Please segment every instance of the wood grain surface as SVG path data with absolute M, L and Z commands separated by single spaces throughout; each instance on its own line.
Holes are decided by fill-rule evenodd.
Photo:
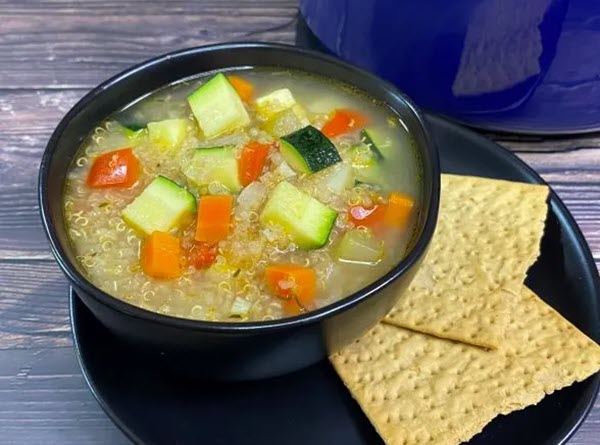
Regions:
M 0 443 L 118 444 L 128 442 L 102 411 L 85 385 L 74 355 L 68 317 L 67 283 L 51 256 L 40 223 L 36 193 L 37 173 L 42 152 L 53 129 L 69 108 L 93 86 L 135 63 L 175 49 L 223 41 L 256 40 L 294 43 L 297 8 L 296 0 L 203 0 L 191 1 L 93 0 L 81 1 L 53 0 L 0 0 Z M 574 215 L 591 246 L 596 262 L 600 264 L 600 138 L 596 135 L 548 140 L 490 135 L 514 150 L 552 185 Z M 596 402 L 593 412 L 569 443 L 575 445 L 600 444 L 600 403 Z

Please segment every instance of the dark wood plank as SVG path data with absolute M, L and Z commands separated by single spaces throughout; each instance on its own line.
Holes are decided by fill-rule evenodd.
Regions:
M 254 1 L 250 0 L 145 2 L 137 1 L 91 1 L 87 2 L 47 1 L 25 2 L 13 0 L 0 3 L 1 26 L 0 34 L 0 88 L 64 88 L 91 87 L 131 65 L 160 54 L 182 48 L 233 40 L 266 40 L 293 43 L 294 33 L 293 20 L 296 14 L 297 2 L 288 0 Z
M 0 91 L 0 145 L 0 176 L 2 180 L 2 186 L 23 186 L 30 190 L 34 190 L 37 183 L 37 172 L 41 155 L 52 132 L 65 113 L 85 94 L 85 90 L 53 91 Z
M 0 320 L 0 350 L 19 348 L 50 347 L 68 346 L 72 345 L 70 330 L 68 308 L 68 286 L 67 281 L 55 262 L 51 261 L 0 261 Z
M 40 348 L 0 350 L 0 443 L 43 444 L 124 444 L 129 443 L 122 433 L 116 428 L 100 408 L 87 387 L 78 365 L 73 347 Z

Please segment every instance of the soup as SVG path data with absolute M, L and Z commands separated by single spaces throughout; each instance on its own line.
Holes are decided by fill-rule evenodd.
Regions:
M 115 297 L 145 309 L 176 317 L 217 321 L 266 320 L 295 315 L 328 305 L 359 290 L 385 274 L 406 255 L 412 238 L 421 198 L 420 166 L 413 140 L 398 114 L 349 86 L 304 73 L 272 67 L 214 74 L 170 85 L 136 101 L 99 124 L 79 149 L 68 172 L 64 195 L 64 207 L 67 230 L 81 267 L 94 285 Z

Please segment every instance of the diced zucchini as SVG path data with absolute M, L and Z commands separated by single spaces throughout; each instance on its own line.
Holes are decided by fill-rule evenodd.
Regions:
M 335 249 L 335 256 L 339 261 L 348 262 L 368 264 L 376 264 L 382 259 L 384 254 L 382 241 L 377 239 L 370 230 L 358 229 L 350 229 L 344 235 Z
M 132 127 L 127 126 L 117 120 L 110 122 L 111 128 L 114 126 L 119 129 L 126 138 L 131 141 L 135 141 L 146 133 L 146 127 L 139 127 L 136 125 L 132 125 Z
M 393 145 L 392 139 L 378 130 L 365 128 L 361 132 L 361 141 L 371 149 L 377 161 L 382 161 L 386 157 L 390 155 Z
M 151 141 L 167 149 L 174 148 L 182 144 L 185 139 L 187 132 L 187 127 L 188 123 L 186 119 L 168 119 L 156 122 L 151 122 L 147 124 L 148 134 Z
M 352 168 L 348 163 L 342 162 L 329 167 L 318 174 L 324 174 L 321 184 L 332 192 L 339 195 L 345 190 L 353 187 L 354 183 L 354 173 Z
M 135 141 L 144 135 L 147 131 L 145 128 L 134 130 L 130 128 L 126 127 L 122 127 L 122 131 L 125 136 L 126 136 L 128 140 L 133 141 Z
M 303 249 L 316 249 L 325 245 L 338 214 L 333 210 L 295 187 L 289 183 L 284 181 L 278 184 L 273 190 L 261 214 L 260 218 L 263 223 L 280 225 L 290 237 L 294 243 Z
M 134 111 L 136 107 L 130 108 L 117 112 L 114 117 L 117 122 L 123 127 L 135 132 L 146 128 L 147 120 L 144 119 L 144 114 L 138 111 Z
M 189 191 L 163 176 L 158 176 L 143 190 L 141 194 L 122 211 L 121 215 L 125 222 L 135 229 L 147 235 L 155 231 L 163 231 L 168 232 L 179 224 L 187 217 L 193 214 L 196 208 L 196 199 Z
M 198 186 L 208 186 L 213 183 L 217 183 L 223 186 L 231 193 L 236 193 L 240 191 L 242 187 L 240 182 L 236 149 L 232 146 L 224 146 L 226 147 L 204 148 L 200 148 L 196 149 L 191 161 L 184 169 L 184 173 L 191 182 Z
M 371 148 L 364 144 L 359 144 L 351 149 L 352 168 L 354 173 L 355 180 L 363 183 L 381 186 L 385 184 L 385 176 L 380 164 Z
M 299 130 L 280 139 L 280 152 L 288 164 L 295 170 L 302 173 L 313 173 L 321 170 L 342 160 L 334 144 L 316 128 L 312 126 L 308 126 Z
M 224 74 L 219 73 L 209 80 L 188 97 L 188 102 L 199 125 L 204 134 L 208 139 L 228 131 L 248 125 L 250 123 L 250 119 L 242 101 L 235 89 L 229 82 Z
M 310 124 L 305 111 L 300 104 L 295 104 L 290 108 L 276 115 L 265 123 L 264 129 L 275 137 L 282 137 L 307 126 Z
M 266 95 L 260 97 L 255 100 L 256 109 L 259 115 L 264 119 L 269 119 L 281 112 L 294 106 L 296 102 L 290 90 L 286 88 L 276 90 Z

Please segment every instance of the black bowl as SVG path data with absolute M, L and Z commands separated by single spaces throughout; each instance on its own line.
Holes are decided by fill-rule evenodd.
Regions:
M 284 374 L 315 363 L 352 341 L 382 319 L 393 306 L 414 275 L 431 239 L 436 224 L 439 199 L 439 170 L 438 154 L 427 133 L 421 116 L 412 103 L 392 85 L 366 72 L 328 56 L 290 46 L 258 43 L 237 43 L 201 47 L 171 53 L 140 64 L 112 78 L 91 91 L 72 108 L 59 124 L 48 143 L 40 166 L 39 195 L 42 220 L 53 252 L 60 266 L 85 304 L 101 322 L 124 341 L 134 343 L 156 358 L 156 364 L 187 375 L 229 380 L 256 379 Z M 378 100 L 386 103 L 400 115 L 414 136 L 423 168 L 423 204 L 418 218 L 415 242 L 409 254 L 388 273 L 360 291 L 331 305 L 299 316 L 272 321 L 227 323 L 198 321 L 177 318 L 147 311 L 113 297 L 95 287 L 86 277 L 76 259 L 65 229 L 62 200 L 66 172 L 79 146 L 96 125 L 111 114 L 144 95 L 173 82 L 210 71 L 253 66 L 274 66 L 311 72 L 351 84 Z

